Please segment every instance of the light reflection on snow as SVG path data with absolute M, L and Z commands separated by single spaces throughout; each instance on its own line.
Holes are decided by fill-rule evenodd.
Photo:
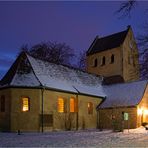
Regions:
M 22 133 L 21 135 L 17 135 L 17 133 L 0 133 L 0 147 L 5 147 L 9 146 L 14 147 L 20 147 L 24 146 L 31 147 L 132 147 L 144 147 L 148 146 L 148 131 L 147 131 L 142 127 L 136 129 L 124 130 L 124 132 L 113 132 L 110 130 L 105 130 L 100 132 L 99 130 L 94 130 L 74 131 L 66 131 L 56 132 L 36 133 Z

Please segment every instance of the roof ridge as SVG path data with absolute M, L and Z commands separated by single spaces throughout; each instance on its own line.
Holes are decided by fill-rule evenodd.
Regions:
M 28 55 L 25 51 L 24 53 L 28 60 L 31 66 L 33 74 L 34 74 L 37 80 L 40 84 L 42 87 L 43 85 L 37 76 L 32 65 L 32 62 L 31 64 L 29 57 L 28 59 Z
M 97 39 L 102 39 L 116 35 L 121 33 L 128 32 L 130 30 L 128 29 L 124 30 L 119 32 L 113 33 L 109 35 L 104 36 L 100 38 Z
M 53 62 L 50 62 L 46 60 L 40 59 L 31 55 L 28 53 L 25 54 L 27 55 L 35 59 L 35 60 L 39 60 L 43 62 L 47 62 L 48 63 L 57 65 L 65 67 L 73 70 L 77 70 L 84 73 L 97 77 L 102 79 L 102 76 L 96 74 L 90 73 L 88 72 L 75 67 L 70 66 L 62 64 L 58 64 Z
M 93 42 L 87 51 L 87 56 L 100 52 L 111 49 L 118 47 L 123 44 L 124 41 L 129 31 L 129 29 L 131 29 L 130 25 L 129 27 L 128 25 L 127 29 L 122 31 L 118 32 L 108 35 L 95 39 L 97 38 L 95 38 Z
M 86 53 L 86 55 L 90 52 L 93 46 L 99 38 L 99 36 L 97 35 L 88 49 Z

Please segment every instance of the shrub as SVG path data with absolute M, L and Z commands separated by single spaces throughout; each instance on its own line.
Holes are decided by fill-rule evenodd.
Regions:
M 142 125 L 142 126 L 146 127 L 144 126 L 148 125 L 148 123 L 147 122 L 143 122 Z

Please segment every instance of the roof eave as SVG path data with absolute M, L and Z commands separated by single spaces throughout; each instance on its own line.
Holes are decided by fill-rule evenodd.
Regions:
M 107 107 L 98 107 L 98 110 L 110 109 L 121 108 L 134 108 L 132 107 L 136 108 L 138 106 L 136 105 L 130 105 L 126 106 L 119 106 Z
M 104 96 L 100 96 L 88 94 L 77 92 L 68 91 L 54 88 L 52 88 L 44 86 L 12 86 L 8 85 L 6 86 L 0 87 L 0 90 L 4 89 L 13 88 L 24 89 L 22 88 L 35 89 L 43 89 L 55 91 L 60 92 L 70 93 L 78 95 L 82 95 L 92 97 L 98 98 L 103 100 L 106 98 Z
M 87 56 L 91 54 L 89 53 L 95 44 L 98 39 L 98 35 L 97 35 L 92 43 L 86 53 L 86 57 Z

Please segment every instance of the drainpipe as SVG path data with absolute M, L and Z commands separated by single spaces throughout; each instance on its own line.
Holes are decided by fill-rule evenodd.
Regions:
M 100 110 L 96 109 L 97 113 L 97 130 L 99 127 L 99 120 L 98 122 L 99 111 Z
M 44 103 L 43 105 L 44 101 L 44 89 L 46 88 L 42 87 L 41 92 L 41 124 L 42 122 L 41 127 L 41 131 L 43 134 L 44 130 L 44 124 L 43 126 L 44 122 L 43 119 L 44 107 Z
M 78 109 L 78 94 L 76 95 L 77 103 L 77 107 L 76 120 L 76 130 L 78 130 L 79 126 L 78 128 L 79 124 L 78 121 L 79 123 L 78 115 L 79 110 Z
M 77 103 L 77 107 L 76 120 L 76 130 L 78 130 L 79 126 L 79 121 L 78 117 L 79 119 L 78 111 L 79 113 L 78 104 L 78 94 L 80 94 L 78 90 L 73 86 L 73 88 L 79 93 L 77 94 L 76 95 Z
M 102 128 L 100 118 L 101 114 L 100 116 L 100 110 L 98 108 L 98 117 L 99 115 L 98 119 L 99 117 L 98 126 L 99 130 L 102 131 Z

